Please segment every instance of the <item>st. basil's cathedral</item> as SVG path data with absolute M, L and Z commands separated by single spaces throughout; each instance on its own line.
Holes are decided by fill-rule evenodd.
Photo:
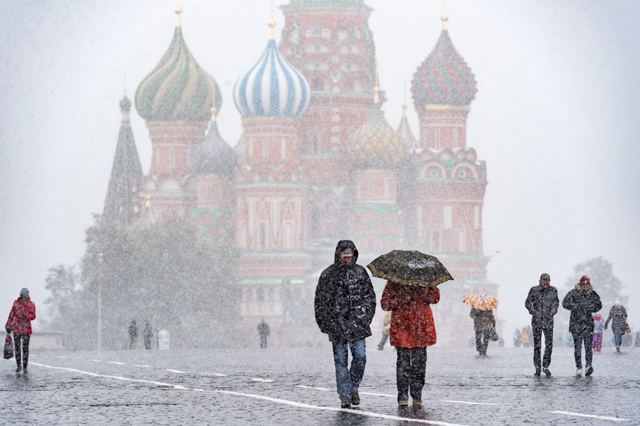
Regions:
M 275 346 L 303 346 L 323 338 L 313 320 L 313 296 L 320 272 L 332 262 L 337 240 L 353 239 L 359 251 L 358 263 L 364 266 L 381 254 L 397 249 L 420 250 L 437 256 L 456 279 L 440 285 L 441 302 L 433 307 L 440 346 L 465 346 L 473 336 L 472 322 L 462 301 L 465 294 L 480 291 L 496 295 L 499 286 L 485 279 L 488 259 L 483 253 L 482 210 L 486 184 L 486 165 L 467 144 L 466 120 L 477 89 L 473 73 L 451 42 L 444 13 L 440 39 L 412 76 L 411 93 L 420 124 L 417 139 L 408 125 L 406 103 L 397 129 L 387 122 L 383 113 L 384 93 L 378 86 L 374 40 L 367 21 L 372 10 L 363 0 L 292 0 L 281 8 L 286 18 L 279 47 L 275 40 L 275 20 L 269 20 L 267 46 L 259 60 L 238 78 L 233 89 L 233 100 L 242 117 L 243 134 L 232 149 L 219 132 L 215 116 L 222 106 L 221 90 L 213 77 L 194 59 L 184 40 L 178 7 L 174 37 L 164 56 L 137 88 L 134 100 L 137 113 L 146 120 L 152 145 L 151 167 L 144 176 L 129 122 L 131 102 L 126 96 L 120 103 L 123 117 L 102 222 L 125 228 L 150 217 L 153 222 L 183 220 L 196 225 L 201 239 L 212 247 L 236 247 L 239 252 L 235 281 L 240 288 L 238 336 L 255 338 L 257 325 L 263 317 L 271 327 L 271 340 Z M 374 333 L 381 331 L 383 312 L 379 308 L 372 326 Z M 372 279 L 379 298 L 385 283 L 380 279 Z

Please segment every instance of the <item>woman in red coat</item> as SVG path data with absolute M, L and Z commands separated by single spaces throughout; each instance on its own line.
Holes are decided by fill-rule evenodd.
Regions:
M 436 344 L 436 331 L 430 304 L 439 303 L 440 295 L 438 287 L 409 286 L 387 281 L 381 300 L 381 308 L 386 311 L 393 311 L 390 330 L 390 344 L 397 348 L 397 362 L 396 366 L 398 397 L 398 405 L 407 406 L 409 390 L 415 407 L 422 404 L 422 392 L 425 382 L 426 358 L 427 360 L 426 347 Z
M 36 317 L 36 311 L 35 304 L 30 300 L 28 288 L 23 288 L 20 293 L 20 297 L 15 301 L 10 312 L 8 320 L 5 326 L 7 333 L 14 332 L 15 348 L 15 356 L 17 364 L 17 372 L 23 371 L 25 374 L 28 373 L 27 367 L 28 363 L 29 343 L 30 337 L 32 333 L 31 323 Z

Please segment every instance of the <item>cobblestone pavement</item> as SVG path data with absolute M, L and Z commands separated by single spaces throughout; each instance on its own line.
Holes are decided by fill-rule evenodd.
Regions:
M 489 348 L 489 358 L 478 358 L 472 348 L 456 349 L 429 348 L 423 409 L 398 408 L 395 393 L 395 350 L 387 347 L 384 351 L 368 350 L 365 377 L 360 389 L 362 402 L 359 408 L 341 410 L 336 392 L 331 347 L 328 343 L 321 348 L 277 349 L 72 352 L 32 352 L 28 375 L 15 373 L 15 360 L 5 360 L 0 366 L 0 389 L 2 397 L 0 424 L 85 425 L 192 425 L 209 424 L 232 425 L 402 425 L 406 424 L 465 425 L 606 425 L 611 424 L 640 425 L 640 348 L 624 348 L 619 355 L 609 348 L 594 357 L 595 374 L 591 377 L 576 377 L 572 348 L 555 348 L 551 367 L 552 377 L 533 378 L 532 348 Z

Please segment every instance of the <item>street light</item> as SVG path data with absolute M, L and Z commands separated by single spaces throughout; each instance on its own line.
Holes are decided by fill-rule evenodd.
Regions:
M 101 314 L 101 283 L 103 276 L 103 264 L 102 266 L 103 258 L 103 254 L 101 251 L 98 255 L 99 270 L 98 281 L 98 331 L 98 351 L 101 352 L 102 348 L 101 320 L 102 315 Z

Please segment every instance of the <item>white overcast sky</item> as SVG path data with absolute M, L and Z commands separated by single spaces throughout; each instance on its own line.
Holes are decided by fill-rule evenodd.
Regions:
M 631 299 L 628 310 L 632 327 L 640 328 L 640 259 L 640 190 L 640 126 L 640 1 L 475 0 L 471 1 L 366 0 L 375 9 L 368 20 L 374 35 L 381 85 L 387 94 L 386 117 L 395 128 L 400 120 L 404 80 L 410 81 L 417 67 L 432 50 L 441 31 L 440 13 L 449 13 L 449 31 L 454 44 L 475 73 L 479 88 L 468 119 L 468 143 L 487 164 L 489 182 L 484 205 L 484 250 L 493 257 L 488 266 L 488 278 L 500 284 L 498 317 L 506 320 L 507 342 L 513 329 L 530 321 L 523 304 L 529 287 L 536 284 L 541 271 L 551 273 L 552 282 L 560 288 L 576 263 L 601 255 L 613 262 L 615 275 L 622 280 Z M 29 287 L 40 312 L 44 309 L 46 270 L 58 264 L 75 265 L 84 254 L 84 230 L 92 224 L 92 214 L 102 211 L 120 123 L 119 103 L 126 83 L 130 99 L 142 79 L 154 68 L 173 38 L 175 0 L 54 1 L 4 0 L 0 23 L 0 197 L 0 314 L 6 315 L 21 286 Z M 233 145 L 240 135 L 240 116 L 233 104 L 231 92 L 236 78 L 257 60 L 266 45 L 269 0 L 198 1 L 181 1 L 184 38 L 197 61 L 220 83 L 224 99 L 218 122 L 223 136 Z M 149 169 L 151 146 L 144 120 L 132 112 L 132 125 L 145 174 Z M 417 115 L 411 105 L 409 120 L 417 135 Z M 284 18 L 276 8 L 278 41 Z

